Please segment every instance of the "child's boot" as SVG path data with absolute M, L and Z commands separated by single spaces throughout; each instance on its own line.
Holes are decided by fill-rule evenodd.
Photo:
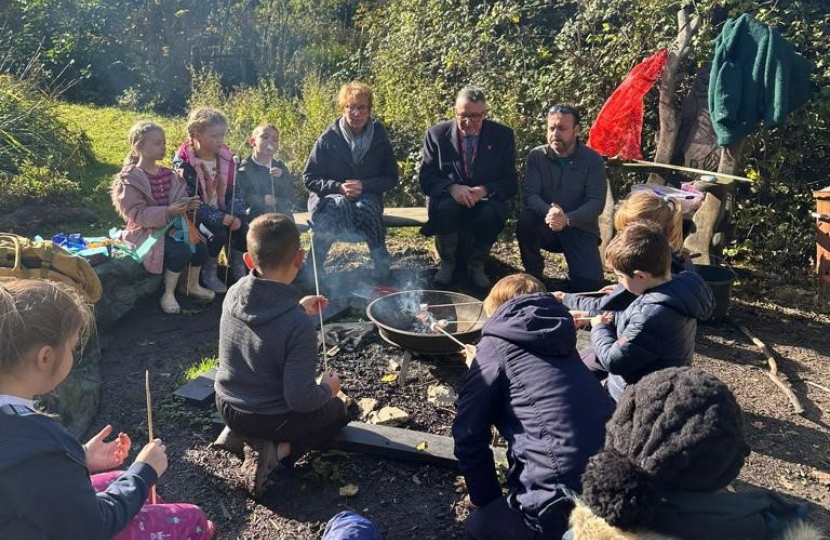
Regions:
M 206 287 L 218 294 L 227 293 L 227 289 L 223 282 L 218 278 L 217 271 L 217 258 L 208 258 L 205 262 L 201 270 L 201 275 L 202 281 Z
M 180 273 L 178 272 L 173 272 L 165 269 L 163 278 L 164 282 L 164 292 L 161 298 L 160 304 L 164 313 L 171 314 L 175 314 L 180 313 L 180 307 L 175 297 L 175 292 L 178 281 L 179 283 Z
M 199 282 L 201 267 L 195 266 L 189 266 L 186 279 L 179 279 L 178 292 L 198 301 L 211 302 L 215 299 L 215 294 L 212 290 L 202 287 Z
M 245 476 L 245 486 L 254 499 L 259 499 L 266 493 L 268 477 L 280 464 L 277 451 L 277 445 L 270 440 L 250 439 L 244 448 L 245 460 L 243 464 L 243 473 Z
M 247 266 L 245 263 L 243 258 L 244 252 L 236 250 L 232 250 L 232 271 L 234 280 L 237 281 L 248 275 L 249 271 Z
M 244 439 L 239 435 L 231 430 L 229 427 L 225 426 L 220 434 L 212 444 L 212 447 L 227 451 L 235 455 L 240 459 L 243 460 L 245 456 L 244 449 Z

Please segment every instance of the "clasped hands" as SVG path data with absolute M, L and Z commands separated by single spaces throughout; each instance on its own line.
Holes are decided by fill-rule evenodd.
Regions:
M 450 195 L 457 203 L 468 208 L 472 208 L 485 197 L 487 196 L 487 189 L 482 186 L 476 186 L 472 187 L 459 184 L 452 184 L 449 188 Z
M 354 179 L 350 179 L 343 182 L 340 186 L 340 193 L 350 199 L 355 199 L 359 198 L 362 193 L 363 188 L 363 184 L 361 180 Z
M 558 232 L 564 229 L 568 224 L 568 217 L 562 208 L 555 203 L 551 203 L 551 207 L 545 217 L 545 222 L 552 231 Z

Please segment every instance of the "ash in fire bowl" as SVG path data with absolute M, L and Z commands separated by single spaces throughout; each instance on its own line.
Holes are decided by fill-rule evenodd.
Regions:
M 415 290 L 390 294 L 372 303 L 367 311 L 373 321 L 396 331 L 424 334 L 438 334 L 431 326 L 435 324 L 450 333 L 462 333 L 479 330 L 486 320 L 482 302 L 470 296 L 458 293 L 441 291 Z
M 448 291 L 415 290 L 389 294 L 370 303 L 367 309 L 367 315 L 378 327 L 383 338 L 392 343 L 409 350 L 431 354 L 454 354 L 461 350 L 459 344 L 442 332 L 431 329 L 432 325 L 436 323 L 460 342 L 471 343 L 480 336 L 481 328 L 486 320 L 482 302 L 471 296 Z

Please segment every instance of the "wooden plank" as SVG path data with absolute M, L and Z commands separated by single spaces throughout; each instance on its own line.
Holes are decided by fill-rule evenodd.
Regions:
M 423 225 L 428 221 L 427 209 L 424 207 L 404 207 L 400 208 L 386 208 L 383 215 L 383 219 L 385 227 L 418 227 Z M 299 230 L 302 232 L 308 231 L 308 226 L 309 212 L 299 212 L 294 214 L 295 221 Z
M 217 369 L 213 368 L 203 373 L 180 388 L 173 392 L 173 395 L 184 399 L 189 403 L 197 405 L 205 405 L 212 402 L 214 398 L 214 381 Z
M 334 440 L 329 442 L 325 447 L 350 452 L 377 456 L 387 459 L 430 464 L 457 469 L 458 463 L 453 453 L 453 438 L 395 427 L 381 426 L 359 422 L 352 422 L 343 428 Z M 496 462 L 506 462 L 506 453 L 504 448 L 492 448 Z M 214 415 L 213 422 L 218 432 L 225 426 L 220 416 Z M 418 445 L 425 442 L 426 446 L 422 452 L 417 449 Z
M 330 444 L 332 448 L 353 452 L 373 455 L 389 459 L 421 463 L 427 463 L 454 468 L 458 466 L 457 461 L 453 453 L 453 442 L 452 438 L 395 427 L 377 425 L 358 422 L 352 422 L 341 430 L 337 437 Z M 423 443 L 427 444 L 422 452 L 416 448 Z

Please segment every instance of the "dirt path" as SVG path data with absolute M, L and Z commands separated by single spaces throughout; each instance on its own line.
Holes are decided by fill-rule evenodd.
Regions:
M 318 539 L 327 518 L 348 507 L 374 520 L 387 540 L 463 538 L 463 494 L 456 492 L 454 471 L 337 452 L 315 453 L 293 470 L 280 472 L 262 504 L 251 501 L 239 487 L 236 477 L 239 461 L 207 447 L 215 435 L 210 420 L 213 408 L 197 409 L 174 401 L 170 396 L 186 367 L 216 352 L 220 304 L 187 315 L 171 316 L 163 315 L 152 300 L 136 308 L 104 338 L 102 403 L 91 433 L 110 423 L 132 435 L 137 450 L 146 438 L 143 380 L 144 369 L 150 369 L 154 392 L 156 433 L 165 439 L 170 457 L 170 469 L 160 482 L 159 493 L 165 500 L 195 502 L 216 522 L 222 539 Z M 830 525 L 830 394 L 806 382 L 830 388 L 830 322 L 823 319 L 808 321 L 796 316 L 783 316 L 775 306 L 744 306 L 732 312 L 777 351 L 780 367 L 807 408 L 803 416 L 792 414 L 790 404 L 761 371 L 766 365 L 762 355 L 732 324 L 700 328 L 695 365 L 720 377 L 732 388 L 745 411 L 752 452 L 734 488 L 765 487 L 812 504 L 811 518 L 826 531 Z M 379 382 L 382 375 L 390 372 L 389 360 L 400 360 L 401 352 L 370 337 L 357 353 L 342 352 L 335 361 L 335 367 L 344 373 L 344 389 L 352 398 L 375 397 L 382 405 L 393 404 L 413 413 L 409 428 L 447 435 L 454 411 L 426 404 L 426 389 L 437 381 L 457 388 L 464 373 L 463 365 L 451 361 L 437 365 L 414 362 L 410 381 L 403 388 Z M 397 239 L 397 263 L 412 267 L 428 264 L 429 256 L 422 243 Z M 359 494 L 350 498 L 341 497 L 338 489 L 346 483 L 359 486 Z M 491 270 L 502 275 L 510 270 L 510 259 L 494 265 Z M 352 291 L 363 272 L 354 270 L 346 276 Z M 408 272 L 410 282 L 417 273 Z M 348 264 L 350 256 L 339 260 Z

